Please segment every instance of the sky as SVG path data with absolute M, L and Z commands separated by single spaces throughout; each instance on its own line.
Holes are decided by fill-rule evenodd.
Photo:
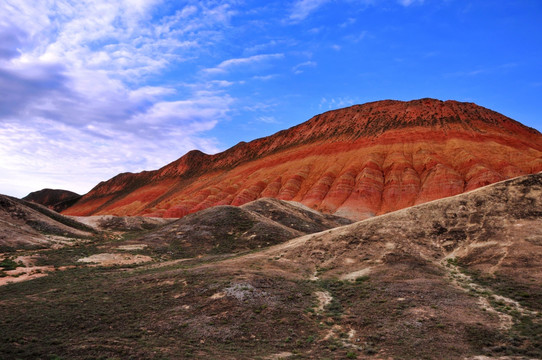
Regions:
M 427 97 L 473 102 L 496 111 L 542 131 L 542 0 L 303 0 L 277 1 L 228 0 L 178 1 L 159 0 L 0 0 L 0 193 L 20 197 L 43 188 L 60 188 L 84 194 L 100 182 L 121 173 L 158 169 L 195 148 L 212 155 L 238 143 L 273 134 L 328 110 L 385 99 L 409 100 Z

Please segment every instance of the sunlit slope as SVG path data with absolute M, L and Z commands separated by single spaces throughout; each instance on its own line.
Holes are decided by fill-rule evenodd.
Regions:
M 314 209 L 358 220 L 460 193 L 516 176 L 542 171 L 542 134 L 498 113 L 470 103 L 422 99 L 406 102 L 387 100 L 326 112 L 290 129 L 247 143 L 241 143 L 219 154 L 209 155 L 193 151 L 159 170 L 135 174 L 124 173 L 98 185 L 64 213 L 72 215 L 113 214 L 178 217 L 216 205 L 240 205 L 262 197 L 269 197 L 300 202 Z

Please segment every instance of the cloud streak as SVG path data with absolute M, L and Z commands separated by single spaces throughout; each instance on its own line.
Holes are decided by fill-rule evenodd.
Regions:
M 295 74 L 300 74 L 304 72 L 304 69 L 309 68 L 313 68 L 317 66 L 317 63 L 313 61 L 308 61 L 295 65 L 292 70 L 294 73 Z
M 293 5 L 291 12 L 289 16 L 289 20 L 293 22 L 299 22 L 304 20 L 312 13 L 322 6 L 329 2 L 329 0 L 297 0 Z
M 419 3 L 417 4 L 423 4 L 424 2 L 424 0 L 397 0 L 398 3 L 403 6 L 407 7 L 413 4 Z
M 223 61 L 217 66 L 213 68 L 209 68 L 204 70 L 205 73 L 214 74 L 224 74 L 233 69 L 237 68 L 241 68 L 246 69 L 258 64 L 264 63 L 271 60 L 284 58 L 284 54 L 280 53 L 276 53 L 272 54 L 260 54 L 247 57 L 230 59 Z

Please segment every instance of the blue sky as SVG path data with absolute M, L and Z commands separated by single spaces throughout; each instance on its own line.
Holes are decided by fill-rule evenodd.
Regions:
M 383 99 L 409 100 L 425 97 L 473 102 L 502 113 L 540 131 L 542 127 L 542 2 L 538 0 L 350 0 L 232 1 L 103 0 L 85 1 L 57 0 L 0 0 L 0 193 L 21 196 L 42 188 L 63 188 L 81 193 L 121 172 L 157 169 L 196 148 L 210 154 L 225 150 L 240 141 L 248 141 L 291 127 L 327 110 Z

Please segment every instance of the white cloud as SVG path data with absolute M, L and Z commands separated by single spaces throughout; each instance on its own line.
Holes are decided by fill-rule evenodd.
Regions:
M 200 83 L 196 80 L 179 92 L 179 85 L 148 85 L 147 78 L 158 75 L 170 67 L 198 57 L 205 48 L 221 41 L 235 11 L 226 3 L 217 4 L 213 1 L 192 2 L 172 14 L 160 18 L 156 13 L 163 0 L 46 0 L 42 1 L 20 0 L 3 0 L 0 4 L 0 118 L 0 193 L 9 193 L 21 196 L 43 187 L 58 187 L 85 192 L 93 185 L 120 172 L 157 168 L 195 148 L 208 152 L 219 151 L 216 140 L 202 135 L 228 116 L 234 98 L 222 91 L 234 82 L 216 80 Z
M 173 125 L 182 130 L 187 135 L 211 129 L 216 123 L 218 119 L 226 117 L 229 107 L 233 100 L 228 95 L 220 96 L 210 93 L 187 100 L 160 102 L 153 104 L 146 112 L 138 114 L 126 122 L 130 125 L 135 124 L 152 124 L 164 126 Z
M 1 161 L 0 192 L 23 197 L 31 191 L 47 187 L 68 189 L 84 194 L 99 182 L 125 171 L 140 171 L 146 169 L 156 169 L 179 157 L 179 153 L 183 153 L 195 148 L 212 153 L 217 152 L 216 140 L 194 136 L 183 137 L 195 133 L 196 129 L 187 128 L 187 133 L 175 127 L 172 136 L 160 138 L 143 138 L 132 132 L 126 132 L 102 125 L 88 125 L 86 129 L 66 125 L 51 121 L 43 121 L 31 124 L 4 124 L 0 129 L 0 157 Z
M 358 19 L 350 17 L 352 18 L 349 18 L 344 22 L 339 25 L 341 28 L 345 28 L 350 26 L 356 23 Z
M 268 75 L 257 75 L 252 77 L 252 79 L 256 80 L 267 81 L 275 78 L 279 76 L 278 74 L 270 74 Z
M 233 68 L 245 67 L 243 68 L 246 69 L 246 66 L 249 66 L 260 63 L 263 63 L 269 60 L 276 59 L 280 59 L 284 57 L 284 54 L 280 53 L 273 54 L 262 54 L 241 58 L 236 58 L 230 59 L 223 61 L 217 66 L 213 68 L 209 68 L 202 70 L 206 73 L 211 74 L 222 74 Z
M 398 3 L 403 6 L 407 7 L 413 4 L 420 3 L 418 4 L 423 4 L 424 0 L 397 0 Z
M 289 19 L 294 22 L 298 22 L 306 19 L 309 15 L 328 2 L 330 0 L 297 0 L 293 5 L 292 10 L 290 14 Z
M 321 109 L 328 109 L 326 110 L 342 108 L 350 106 L 361 103 L 361 101 L 354 98 L 348 97 L 330 98 L 330 99 L 323 97 L 320 102 L 319 107 Z
M 369 36 L 370 36 L 369 32 L 365 30 L 364 30 L 359 33 L 356 33 L 348 35 L 345 39 L 352 42 L 357 43 L 363 40 Z
M 294 74 L 299 74 L 303 73 L 304 70 L 302 69 L 307 68 L 312 68 L 317 66 L 317 63 L 313 61 L 307 61 L 302 63 L 301 63 L 293 67 L 292 72 L 293 70 Z
M 261 116 L 257 118 L 258 121 L 269 124 L 277 124 L 279 123 L 275 117 L 271 116 Z

